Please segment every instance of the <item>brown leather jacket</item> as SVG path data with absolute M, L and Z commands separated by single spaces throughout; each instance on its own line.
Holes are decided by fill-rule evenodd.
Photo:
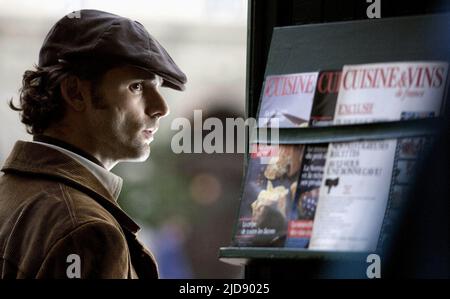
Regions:
M 1 170 L 5 173 L 0 178 L 0 278 L 68 278 L 77 277 L 78 272 L 81 278 L 158 278 L 156 262 L 150 252 L 135 237 L 140 227 L 123 212 L 107 189 L 89 170 L 67 155 L 55 149 L 36 143 L 18 141 Z M 74 254 L 79 256 L 78 264 L 73 258 Z

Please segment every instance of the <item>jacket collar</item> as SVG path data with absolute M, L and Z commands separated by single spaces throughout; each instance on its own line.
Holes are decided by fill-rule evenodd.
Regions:
M 58 139 L 48 136 L 40 134 L 41 135 L 34 135 L 33 137 L 33 141 L 52 145 L 67 150 L 80 156 L 94 163 L 103 168 L 105 168 L 103 164 L 97 159 L 92 155 L 81 149 L 73 145 Z
M 109 171 L 105 168 L 80 155 L 77 153 L 53 144 L 46 143 L 35 141 L 31 141 L 34 143 L 38 143 L 46 146 L 52 148 L 56 149 L 69 156 L 78 162 L 92 173 L 103 185 L 109 192 L 113 197 L 116 202 L 117 202 L 121 189 L 123 181 L 120 177 Z
M 68 155 L 56 149 L 37 143 L 21 141 L 17 141 L 13 149 L 1 170 L 4 172 L 16 172 L 30 174 L 37 174 L 61 181 L 89 195 L 111 213 L 117 220 L 122 225 L 135 234 L 140 228 L 118 205 L 115 198 L 93 173 L 80 163 Z M 114 186 L 108 189 L 113 190 Z

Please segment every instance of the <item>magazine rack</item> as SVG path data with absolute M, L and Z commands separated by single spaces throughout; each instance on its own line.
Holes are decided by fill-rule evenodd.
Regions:
M 274 28 L 264 76 L 334 69 L 340 69 L 347 64 L 361 64 L 381 62 L 420 61 L 450 61 L 450 14 L 442 14 L 369 20 L 282 27 Z M 224 262 L 237 265 L 245 265 L 245 278 L 325 277 L 366 278 L 368 252 L 347 252 L 317 251 L 306 249 L 232 247 L 220 248 L 219 257 Z M 417 120 L 388 122 L 366 124 L 290 129 L 279 129 L 280 144 L 313 144 L 335 142 L 429 136 L 435 134 L 441 122 L 438 118 Z M 256 109 L 252 98 L 257 99 L 250 90 L 248 96 L 248 115 L 255 117 Z M 448 115 L 448 104 L 444 112 Z M 253 86 L 250 81 L 249 88 Z

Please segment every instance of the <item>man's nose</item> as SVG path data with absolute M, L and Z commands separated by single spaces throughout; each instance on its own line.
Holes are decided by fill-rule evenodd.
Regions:
M 146 97 L 146 109 L 145 113 L 151 117 L 161 118 L 168 115 L 170 112 L 169 108 L 166 102 L 158 90 L 155 89 L 150 91 L 145 95 Z

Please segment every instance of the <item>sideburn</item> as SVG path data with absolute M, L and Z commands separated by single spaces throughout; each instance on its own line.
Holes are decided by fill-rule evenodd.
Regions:
M 109 108 L 109 106 L 107 103 L 106 99 L 103 95 L 100 89 L 99 79 L 94 81 L 92 81 L 90 89 L 92 105 L 95 109 L 104 110 Z

